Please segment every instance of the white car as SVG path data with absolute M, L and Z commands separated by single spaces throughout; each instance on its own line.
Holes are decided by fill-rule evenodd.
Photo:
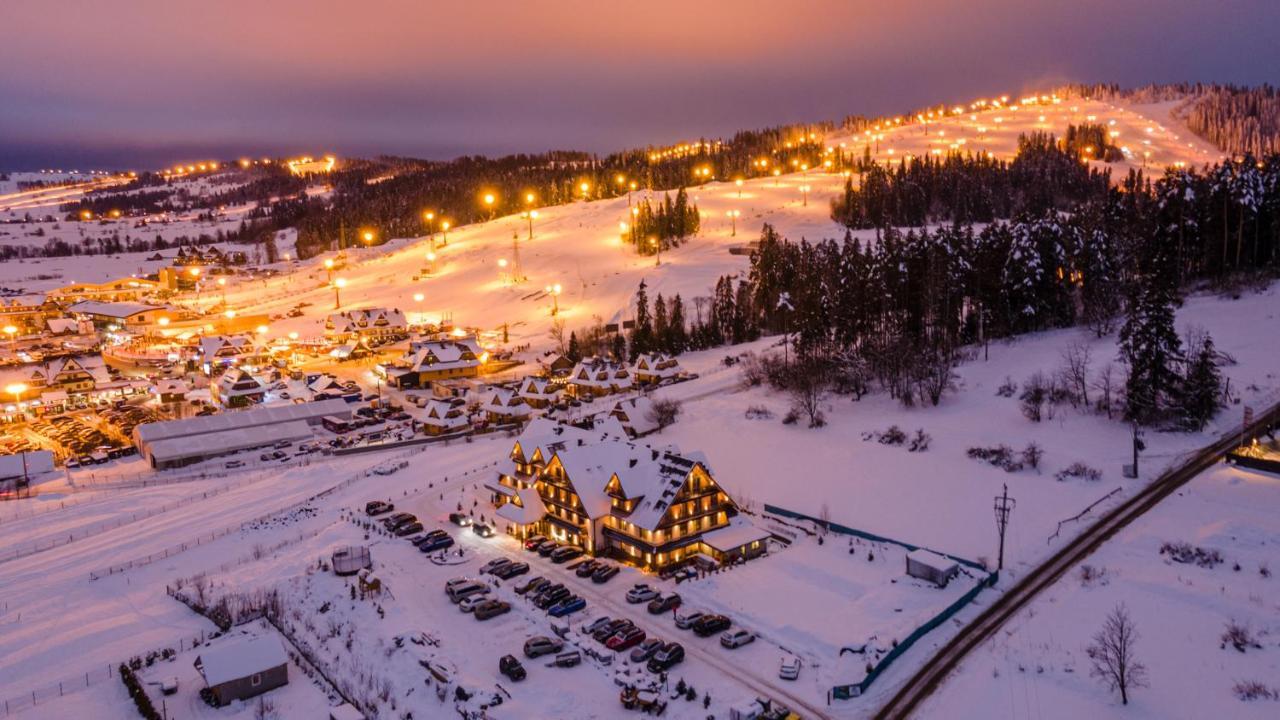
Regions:
M 448 580 L 445 585 L 446 591 L 455 586 L 474 581 L 473 578 L 462 576 L 458 576 Z
M 695 622 L 706 614 L 699 611 L 693 611 L 685 615 L 675 615 L 675 623 L 677 628 L 686 630 L 692 627 Z
M 492 599 L 487 590 L 473 594 L 468 596 L 459 603 L 459 608 L 463 613 L 473 612 L 478 605 Z
M 647 602 L 661 596 L 659 591 L 645 584 L 638 584 L 626 593 L 626 600 L 628 603 L 635 604 Z
M 800 662 L 799 658 L 788 656 L 781 660 L 779 672 L 779 678 L 786 680 L 797 680 L 800 670 Z
M 750 643 L 756 639 L 754 634 L 744 629 L 728 630 L 720 636 L 720 644 L 724 647 L 730 649 L 737 648 Z

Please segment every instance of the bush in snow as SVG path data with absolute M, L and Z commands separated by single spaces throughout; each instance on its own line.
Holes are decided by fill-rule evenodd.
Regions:
M 1242 701 L 1267 700 L 1280 700 L 1280 690 L 1271 688 L 1259 681 L 1240 681 L 1233 687 L 1233 692 L 1238 699 Z
M 1162 555 L 1168 554 L 1173 561 L 1185 564 L 1194 564 L 1206 568 L 1212 568 L 1224 561 L 1218 550 L 1206 549 L 1183 542 L 1164 542 L 1158 551 Z
M 1003 469 L 1007 472 L 1015 472 L 1022 469 L 1023 464 L 1014 459 L 1015 452 L 1005 444 L 989 447 L 974 447 L 967 450 L 967 456 L 973 459 L 983 460 L 996 467 Z
M 923 431 L 919 427 L 908 448 L 908 452 L 924 452 L 928 450 L 931 440 L 931 436 Z
M 1058 481 L 1064 481 L 1068 479 L 1077 477 L 1092 481 L 1099 481 L 1101 478 L 1101 472 L 1082 463 L 1076 461 L 1054 475 Z
M 1090 564 L 1083 564 L 1080 568 L 1079 574 L 1082 587 L 1089 588 L 1095 585 L 1104 585 L 1108 583 L 1108 574 L 1106 569 L 1097 567 Z
M 1233 621 L 1229 621 L 1222 635 L 1220 648 L 1225 649 L 1227 645 L 1231 645 L 1239 652 L 1243 653 L 1250 649 L 1261 649 L 1261 644 L 1256 641 L 1248 627 Z
M 748 407 L 745 413 L 745 417 L 748 419 L 770 419 L 773 417 L 773 413 L 766 407 L 762 405 L 753 405 Z
M 1044 453 L 1043 449 L 1033 442 L 1027 445 L 1021 453 L 1022 463 L 1027 466 L 1039 472 L 1039 465 Z
M 1010 376 L 1006 376 L 1005 380 L 998 388 L 996 394 L 1000 397 L 1010 398 L 1014 396 L 1017 390 L 1017 384 L 1011 380 Z
M 672 399 L 658 399 L 653 401 L 651 408 L 646 415 L 646 419 L 657 426 L 660 431 L 674 423 L 680 414 L 681 406 L 679 401 Z
M 895 425 L 889 427 L 886 431 L 880 434 L 878 438 L 878 443 L 889 445 L 901 445 L 906 441 L 907 437 L 904 431 Z
M 1020 396 L 1021 408 L 1024 415 L 1033 422 L 1040 422 L 1043 417 L 1043 408 L 1049 397 L 1049 387 L 1043 375 L 1037 371 L 1023 385 L 1023 390 Z

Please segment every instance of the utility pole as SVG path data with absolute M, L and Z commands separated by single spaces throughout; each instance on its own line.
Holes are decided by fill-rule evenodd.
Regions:
M 1133 462 L 1131 466 L 1124 468 L 1124 476 L 1131 478 L 1137 478 L 1139 474 L 1139 453 L 1147 448 L 1143 440 L 1144 434 L 1136 422 L 1132 426 L 1132 442 Z
M 512 274 L 512 284 L 518 284 L 524 280 L 521 270 L 519 252 L 519 244 L 518 231 L 513 231 Z
M 1003 570 L 1003 557 L 1005 536 L 1010 514 L 1017 502 L 1008 496 L 1007 489 L 1007 484 L 1004 484 L 1002 495 L 994 497 L 994 512 L 999 534 L 998 570 Z

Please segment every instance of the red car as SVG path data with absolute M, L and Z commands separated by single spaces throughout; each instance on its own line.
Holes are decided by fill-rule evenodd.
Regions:
M 616 634 L 608 639 L 606 643 L 607 648 L 618 651 L 622 651 L 630 648 L 644 641 L 646 634 L 643 630 L 637 627 L 631 627 Z

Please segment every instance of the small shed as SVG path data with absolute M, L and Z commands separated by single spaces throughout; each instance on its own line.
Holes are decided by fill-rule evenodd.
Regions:
M 945 587 L 953 577 L 959 573 L 959 565 L 955 561 L 933 552 L 923 549 L 918 549 L 906 554 L 906 572 L 910 576 L 926 580 L 934 583 L 939 587 Z
M 362 546 L 348 546 L 335 549 L 332 554 L 332 566 L 335 574 L 341 576 L 350 576 L 372 567 L 370 551 L 368 547 Z
M 195 666 L 203 677 L 218 706 L 224 706 L 236 700 L 248 699 L 288 683 L 288 657 L 279 639 L 272 634 L 263 637 L 231 639 L 205 647 L 196 659 Z

